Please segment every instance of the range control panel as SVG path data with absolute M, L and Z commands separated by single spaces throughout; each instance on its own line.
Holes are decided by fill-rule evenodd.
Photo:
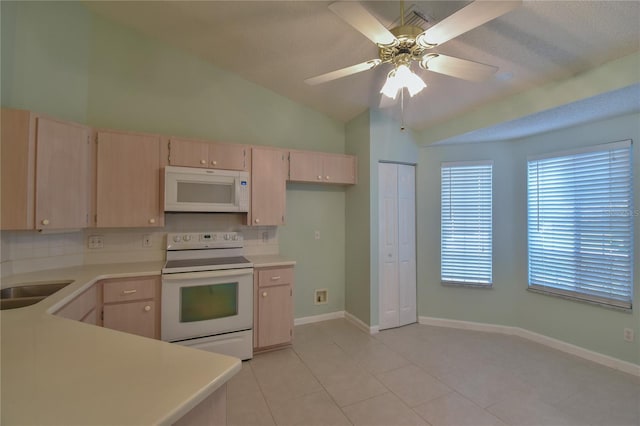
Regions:
M 241 232 L 200 232 L 196 233 L 167 233 L 167 250 L 183 250 L 207 248 L 220 248 L 243 247 L 243 238 Z

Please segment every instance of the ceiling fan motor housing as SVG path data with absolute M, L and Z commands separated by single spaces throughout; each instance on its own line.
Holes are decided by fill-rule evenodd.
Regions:
M 408 65 L 413 61 L 421 61 L 429 47 L 425 47 L 416 43 L 416 37 L 425 31 L 421 27 L 410 25 L 404 25 L 389 30 L 397 38 L 397 43 L 389 45 L 379 45 L 379 58 L 384 63 L 391 63 L 395 65 Z

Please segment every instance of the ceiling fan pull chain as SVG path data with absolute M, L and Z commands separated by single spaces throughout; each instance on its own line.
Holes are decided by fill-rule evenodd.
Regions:
M 403 131 L 405 130 L 404 110 L 404 88 L 402 88 L 400 89 L 401 93 L 401 97 L 400 101 L 401 109 L 401 125 L 400 130 Z

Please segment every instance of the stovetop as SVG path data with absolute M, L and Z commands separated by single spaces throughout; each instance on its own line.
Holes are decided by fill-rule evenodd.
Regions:
M 162 270 L 162 274 L 235 269 L 252 268 L 253 264 L 243 256 L 243 243 L 242 234 L 238 232 L 204 232 L 202 233 L 171 233 L 167 235 L 167 260 Z

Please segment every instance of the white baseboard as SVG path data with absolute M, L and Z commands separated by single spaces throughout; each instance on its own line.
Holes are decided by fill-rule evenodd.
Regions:
M 483 323 L 419 316 L 419 324 L 470 330 L 497 333 L 517 336 L 588 360 L 615 369 L 640 377 L 640 365 L 625 361 L 587 349 L 553 338 L 524 329 L 517 327 Z
M 345 311 L 337 311 L 334 312 L 312 316 L 302 317 L 294 319 L 294 325 L 300 325 L 307 324 L 329 320 L 343 318 L 345 317 Z
M 344 318 L 350 322 L 354 325 L 359 328 L 363 331 L 368 334 L 377 334 L 379 331 L 379 326 L 370 326 L 365 323 L 361 320 L 349 312 L 345 312 Z

